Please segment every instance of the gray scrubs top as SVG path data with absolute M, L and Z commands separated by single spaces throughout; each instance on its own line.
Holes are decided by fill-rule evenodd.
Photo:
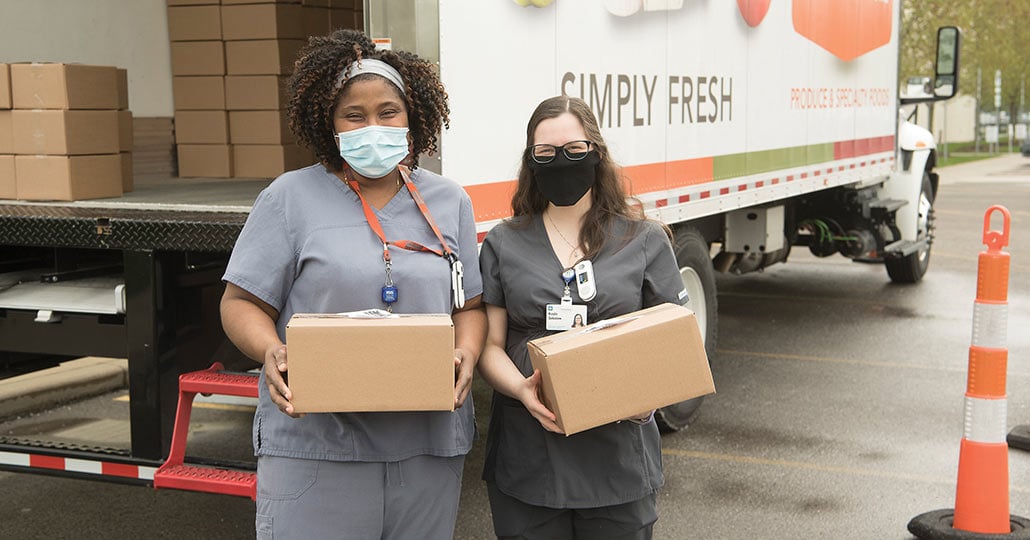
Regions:
M 494 483 L 504 493 L 529 504 L 555 508 L 593 508 L 635 501 L 652 493 L 663 485 L 659 432 L 654 421 L 641 425 L 631 422 L 612 423 L 569 436 L 547 432 L 518 401 L 495 392 L 487 444 L 484 480 Z M 545 305 L 559 302 L 565 285 L 561 277 L 563 266 L 555 256 L 540 216 L 517 218 L 526 225 L 520 228 L 507 221 L 491 230 L 484 241 L 480 257 L 484 286 L 483 301 L 507 309 L 508 322 L 506 352 L 523 375 L 528 376 L 533 373 L 526 342 L 556 332 L 545 330 Z M 652 222 L 633 222 L 619 217 L 613 225 L 604 249 L 592 260 L 596 287 L 596 298 L 584 303 L 579 297 L 574 284 L 571 289 L 574 304 L 586 304 L 588 323 L 610 318 L 665 302 L 683 304 L 687 299 L 670 242 L 659 224 Z
M 248 291 L 280 312 L 276 326 L 280 339 L 285 340 L 285 326 L 294 312 L 331 313 L 385 307 L 380 296 L 385 280 L 382 245 L 366 221 L 359 198 L 349 187 L 319 164 L 282 174 L 259 195 L 236 243 L 223 279 Z M 253 432 L 255 455 L 343 461 L 400 461 L 417 455 L 454 456 L 468 453 L 475 431 L 472 400 L 454 412 L 397 412 L 330 414 L 309 414 L 296 420 L 283 414 L 270 399 L 262 372 Z M 477 240 L 470 198 L 457 183 L 420 168 L 411 175 L 447 243 L 464 264 L 464 286 L 467 299 L 481 294 L 482 283 L 477 260 Z M 392 275 L 400 296 L 393 307 L 395 313 L 452 313 L 449 262 L 429 252 L 414 252 L 391 247 Z M 405 187 L 377 213 L 388 240 L 411 240 L 438 250 L 440 243 Z

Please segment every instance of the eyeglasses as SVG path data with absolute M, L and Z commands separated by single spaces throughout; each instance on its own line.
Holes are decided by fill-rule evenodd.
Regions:
M 532 160 L 537 163 L 543 164 L 550 163 L 555 157 L 560 149 L 566 158 L 572 161 L 578 161 L 584 159 L 594 147 L 593 142 L 586 140 L 577 140 L 558 146 L 547 144 L 538 144 L 530 146 L 527 150 Z

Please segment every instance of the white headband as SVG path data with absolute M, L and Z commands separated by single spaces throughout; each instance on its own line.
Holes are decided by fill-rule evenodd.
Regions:
M 371 59 L 363 59 L 353 62 L 344 70 L 340 74 L 336 82 L 336 88 L 340 87 L 345 81 L 358 75 L 366 73 L 371 73 L 379 75 L 387 79 L 400 89 L 402 95 L 405 95 L 405 87 L 400 73 L 394 68 L 381 60 Z

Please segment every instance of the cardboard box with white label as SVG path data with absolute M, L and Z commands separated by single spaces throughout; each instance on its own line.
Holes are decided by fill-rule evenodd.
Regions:
M 696 317 L 688 308 L 668 303 L 530 341 L 528 345 L 533 367 L 541 371 L 544 402 L 556 414 L 558 425 L 569 435 L 689 399 L 716 392 Z
M 287 324 L 286 339 L 288 354 L 288 384 L 293 394 L 292 401 L 296 412 L 439 411 L 452 411 L 454 404 L 454 326 L 449 314 L 398 315 L 375 310 L 342 314 L 295 314 Z

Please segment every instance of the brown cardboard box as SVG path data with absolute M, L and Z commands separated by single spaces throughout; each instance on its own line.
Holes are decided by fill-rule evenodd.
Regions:
M 288 97 L 285 78 L 272 75 L 265 75 L 261 76 L 229 76 L 225 78 L 226 106 L 227 110 L 277 110 L 286 108 Z
M 337 8 L 356 9 L 361 0 L 330 0 L 330 7 Z
M 696 317 L 689 309 L 673 304 L 663 304 L 624 316 L 530 341 L 528 346 L 533 368 L 541 370 L 544 401 L 556 415 L 558 425 L 569 435 L 675 403 L 714 392 L 714 385 Z
M 234 177 L 241 178 L 274 178 L 287 171 L 303 167 L 312 164 L 311 153 L 295 145 L 233 145 L 233 163 Z
M 229 124 L 230 142 L 235 145 L 240 144 L 277 145 L 292 143 L 295 139 L 289 129 L 286 111 L 278 110 L 269 110 L 265 111 L 229 111 Z
M 12 106 L 11 92 L 10 71 L 9 65 L 5 63 L 0 63 L 0 109 L 10 109 Z
M 117 68 L 109 66 L 97 66 L 74 64 L 48 63 L 10 64 L 13 107 L 17 109 L 117 109 L 119 104 L 118 79 Z
M 301 0 L 302 5 L 309 7 L 320 7 L 329 8 L 331 3 L 330 0 Z
M 11 155 L 0 155 L 0 199 L 17 199 L 16 191 L 15 162 L 15 156 Z
M 192 5 L 215 5 L 219 4 L 219 0 L 167 0 L 167 6 Z
M 119 128 L 119 152 L 131 152 L 133 149 L 134 138 L 133 117 L 131 111 L 125 110 L 118 110 Z
M 119 152 L 120 143 L 119 130 L 119 111 L 113 110 L 98 111 L 84 110 L 13 110 L 11 123 L 14 135 L 14 153 L 25 155 L 62 155 L 115 154 Z
M 201 177 L 228 178 L 232 177 L 232 150 L 230 145 L 198 144 L 177 144 L 179 177 Z
M 303 10 L 304 26 L 305 34 L 312 36 L 319 36 L 326 35 L 330 30 L 330 11 L 327 7 L 311 6 L 305 5 Z
M 127 70 L 122 68 L 117 68 L 117 74 L 118 78 L 117 82 L 118 100 L 118 110 L 129 110 L 129 98 L 128 87 Z
M 222 40 L 221 21 L 221 8 L 217 5 L 203 5 L 201 6 L 174 6 L 168 7 L 168 22 L 169 40 L 173 42 L 182 41 Z
M 126 193 L 134 191 L 134 178 L 132 153 L 128 152 L 120 152 L 121 168 L 122 192 Z
M 203 41 L 201 42 L 174 42 L 170 44 L 172 75 L 177 76 L 192 76 L 215 75 L 220 76 L 225 74 L 224 42 L 220 41 Z
M 453 411 L 454 369 L 454 336 L 452 319 L 446 314 L 411 315 L 393 315 L 388 318 L 359 318 L 342 314 L 332 315 L 297 314 L 290 319 L 286 329 L 286 340 L 289 351 L 289 383 L 296 412 L 421 411 Z
M 354 10 L 347 8 L 338 8 L 334 7 L 330 9 L 330 26 L 331 30 L 344 29 L 352 29 L 357 28 L 354 24 Z
M 252 40 L 248 41 L 234 41 L 226 42 L 226 67 L 228 75 L 284 75 L 292 72 L 298 51 L 307 43 L 303 40 Z
M 174 108 L 178 110 L 225 110 L 226 103 L 225 98 L 224 76 L 178 76 L 173 78 L 173 86 Z
M 301 0 L 223 0 L 220 2 L 224 5 L 245 4 L 272 4 L 276 3 L 287 4 L 297 4 L 301 3 Z
M 122 192 L 121 167 L 120 155 L 116 154 L 73 156 L 31 156 L 21 155 L 15 156 L 17 192 L 18 199 L 29 200 L 75 200 L 114 197 L 120 196 Z
M 252 5 L 226 5 L 221 7 L 222 13 L 222 35 L 224 40 L 287 39 L 306 39 L 303 23 L 302 8 L 299 4 L 254 4 Z
M 7 110 L 0 110 L 0 154 L 14 154 L 13 129 L 12 121 L 13 111 Z
M 352 28 L 362 30 L 364 29 L 364 12 L 359 6 L 354 9 L 353 13 Z
M 174 122 L 175 140 L 177 144 L 229 144 L 229 136 L 228 116 L 226 111 L 175 111 Z

